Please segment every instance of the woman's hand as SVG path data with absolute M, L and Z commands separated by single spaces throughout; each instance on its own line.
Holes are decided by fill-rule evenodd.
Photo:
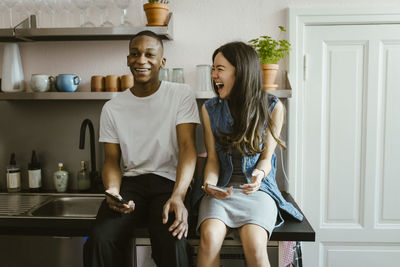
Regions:
M 265 176 L 265 172 L 262 170 L 258 169 L 254 169 L 252 173 L 251 183 L 247 184 L 244 184 L 240 186 L 243 190 L 242 189 L 242 193 L 247 194 L 251 194 L 259 190 L 262 180 Z
M 233 189 L 231 186 L 228 190 L 224 191 L 215 190 L 211 188 L 207 185 L 209 185 L 208 183 L 204 183 L 203 187 L 202 187 L 205 193 L 208 195 L 217 199 L 224 199 L 229 197 L 233 193 Z
M 118 212 L 126 214 L 130 213 L 134 211 L 135 205 L 133 201 L 131 200 L 126 204 L 121 203 L 114 200 L 110 197 L 106 196 L 106 201 L 108 204 L 109 208 L 117 212 Z M 117 190 L 109 189 L 108 188 L 107 192 L 115 196 L 120 199 L 122 199 L 122 198 Z

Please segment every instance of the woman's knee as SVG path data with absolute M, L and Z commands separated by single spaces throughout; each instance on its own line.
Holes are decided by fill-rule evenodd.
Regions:
M 265 246 L 261 244 L 249 244 L 248 244 L 246 249 L 245 247 L 246 254 L 246 258 L 252 259 L 252 261 L 260 263 L 265 261 L 268 257 L 267 251 L 267 247 L 265 244 Z
M 200 241 L 200 245 L 203 250 L 208 251 L 219 251 L 226 234 L 226 226 L 220 227 L 222 226 L 211 222 L 206 222 L 201 228 Z M 222 227 L 222 232 L 221 230 Z
M 260 227 L 253 225 L 246 225 L 239 231 L 242 242 L 243 248 L 245 252 L 247 259 L 251 259 L 252 262 L 262 262 L 266 261 L 268 256 L 267 254 L 267 250 L 268 234 L 265 230 Z

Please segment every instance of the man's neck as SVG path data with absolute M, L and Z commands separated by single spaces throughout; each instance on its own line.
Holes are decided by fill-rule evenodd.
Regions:
M 161 84 L 161 81 L 157 80 L 153 82 L 143 83 L 134 83 L 134 86 L 130 89 L 133 94 L 138 97 L 146 97 L 151 95 L 155 93 L 159 88 Z

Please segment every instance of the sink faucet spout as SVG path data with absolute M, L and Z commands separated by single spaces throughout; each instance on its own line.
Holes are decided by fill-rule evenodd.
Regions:
M 96 172 L 96 167 L 95 148 L 95 140 L 94 128 L 92 123 L 90 119 L 86 119 L 82 122 L 80 130 L 80 140 L 79 147 L 80 149 L 84 149 L 85 143 L 85 133 L 86 127 L 87 125 L 89 129 L 90 139 L 90 146 L 91 166 L 91 172 Z
M 80 130 L 80 136 L 79 149 L 84 149 L 86 128 L 88 127 L 89 129 L 90 141 L 90 148 L 91 166 L 91 170 L 90 175 L 92 184 L 92 188 L 96 190 L 100 190 L 102 189 L 101 180 L 96 169 L 96 163 L 95 142 L 95 137 L 94 128 L 92 123 L 90 119 L 86 119 L 82 122 Z

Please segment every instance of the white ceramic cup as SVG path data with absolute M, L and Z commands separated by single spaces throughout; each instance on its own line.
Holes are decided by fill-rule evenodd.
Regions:
M 54 79 L 55 80 L 53 76 L 42 74 L 32 74 L 31 81 L 30 83 L 32 91 L 37 92 L 44 92 L 49 91 L 52 87 L 52 83 L 54 83 Z

